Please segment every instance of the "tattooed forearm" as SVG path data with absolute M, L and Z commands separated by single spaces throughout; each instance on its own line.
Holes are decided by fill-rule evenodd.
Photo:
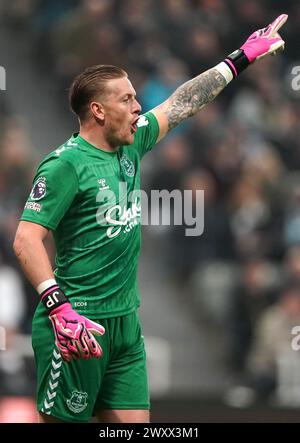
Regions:
M 169 130 L 170 130 L 189 117 L 194 115 L 208 103 L 212 101 L 224 88 L 227 84 L 225 78 L 215 69 L 210 69 L 180 86 L 165 102 L 160 105 L 163 112 L 167 115 Z

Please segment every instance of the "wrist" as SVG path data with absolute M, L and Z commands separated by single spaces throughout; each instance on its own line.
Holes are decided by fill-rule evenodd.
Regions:
M 36 290 L 40 296 L 44 293 L 44 291 L 52 286 L 57 285 L 57 283 L 55 279 L 53 277 L 52 279 L 48 279 L 40 283 L 36 288 Z
M 55 282 L 55 284 L 49 287 L 43 291 L 40 295 L 41 295 L 40 299 L 48 311 L 49 314 L 61 306 L 67 303 L 70 304 L 68 300 L 68 299 L 64 293 Z
M 238 49 L 227 56 L 224 62 L 228 67 L 231 71 L 233 78 L 235 78 L 245 69 L 250 65 L 250 62 L 245 53 L 243 49 Z
M 234 77 L 231 70 L 225 62 L 223 61 L 214 67 L 213 69 L 217 70 L 225 79 L 227 84 L 231 81 Z

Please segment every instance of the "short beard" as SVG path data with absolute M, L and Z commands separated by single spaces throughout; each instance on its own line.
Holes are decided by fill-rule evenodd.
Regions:
M 117 150 L 120 146 L 125 146 L 131 144 L 126 141 L 125 139 L 125 142 L 123 138 L 123 140 L 116 135 L 112 129 L 113 128 L 108 128 L 108 130 L 106 132 L 106 139 L 109 144 L 112 148 Z
M 106 132 L 105 137 L 109 145 L 114 149 L 116 149 L 123 145 L 124 145 L 124 141 L 122 140 L 118 137 L 117 136 L 112 127 L 108 127 Z

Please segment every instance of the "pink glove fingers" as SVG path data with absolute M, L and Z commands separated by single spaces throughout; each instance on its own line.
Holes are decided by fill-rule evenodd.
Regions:
M 89 349 L 91 355 L 96 358 L 100 358 L 101 357 L 103 353 L 101 348 L 99 344 L 95 338 L 90 332 L 91 331 L 87 329 L 86 332 L 86 337 L 87 335 L 86 341 L 87 339 L 87 345 Z
M 288 17 L 288 15 L 284 14 L 282 14 L 279 16 L 266 28 L 267 30 L 264 35 L 267 37 L 274 37 L 278 30 L 283 26 L 286 21 Z
M 280 36 L 277 32 L 283 25 L 286 21 L 288 17 L 286 14 L 282 14 L 275 19 L 272 23 L 265 28 L 259 30 L 254 32 L 247 40 L 241 48 L 244 52 L 250 63 L 269 54 L 270 54 L 279 49 L 284 47 L 284 42 Z
M 98 335 L 103 335 L 105 331 L 104 327 L 95 322 L 92 321 L 74 311 L 70 304 L 64 304 L 54 310 L 52 315 L 49 316 L 52 323 L 55 335 L 55 341 L 64 361 L 68 362 L 72 360 L 96 358 L 100 358 L 102 355 L 102 350 L 99 344 L 93 334 Z

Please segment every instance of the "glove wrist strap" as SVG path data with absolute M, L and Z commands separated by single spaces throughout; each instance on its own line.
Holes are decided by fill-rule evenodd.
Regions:
M 56 308 L 60 306 L 65 303 L 69 303 L 68 299 L 58 285 L 53 285 L 45 290 L 41 295 L 41 300 L 47 309 L 49 313 Z
M 234 78 L 238 76 L 242 71 L 248 67 L 250 63 L 247 57 L 242 49 L 239 49 L 228 55 L 226 59 L 224 61 L 232 72 Z

